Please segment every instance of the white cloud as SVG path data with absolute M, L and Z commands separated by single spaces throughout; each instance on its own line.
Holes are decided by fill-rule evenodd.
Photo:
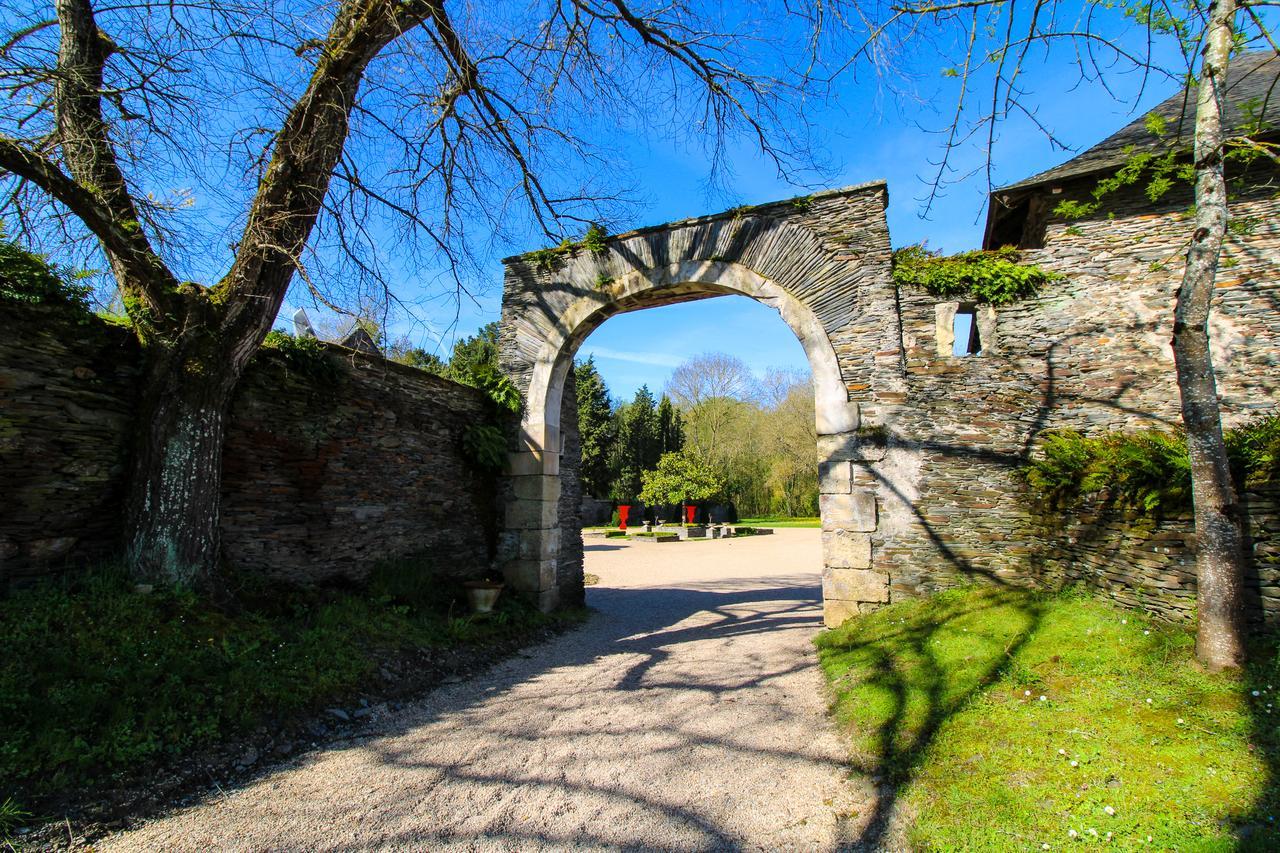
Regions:
M 680 366 L 687 358 L 662 353 L 628 350 L 621 350 L 605 347 L 594 346 L 587 344 L 579 353 L 579 358 L 593 357 L 599 360 L 609 360 L 633 363 L 645 365 L 672 368 Z

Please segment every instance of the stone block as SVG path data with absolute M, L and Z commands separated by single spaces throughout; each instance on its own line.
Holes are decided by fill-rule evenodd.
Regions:
M 889 578 L 887 574 L 868 569 L 825 568 L 823 572 L 822 588 L 825 601 L 834 601 L 884 603 L 889 601 Z
M 859 615 L 858 602 L 829 599 L 825 599 L 823 605 L 823 616 L 825 626 L 830 629 L 836 628 L 852 617 Z
M 871 538 L 869 533 L 839 529 L 822 532 L 823 558 L 824 566 L 832 568 L 868 568 L 871 564 Z
M 531 475 L 529 476 L 512 476 L 513 492 L 517 498 L 529 500 L 558 501 L 561 493 L 561 479 L 557 476 Z
M 525 560 L 542 561 L 555 559 L 559 552 L 561 540 L 561 531 L 557 528 L 550 529 L 528 529 L 520 531 L 519 558 Z
M 521 451 L 508 454 L 508 473 L 513 476 L 532 476 L 537 475 L 558 476 L 560 472 L 559 463 L 559 454 L 550 452 Z
M 533 452 L 541 452 L 546 451 L 559 452 L 561 445 L 561 438 L 559 426 L 552 424 L 529 424 L 521 427 L 519 437 L 520 447 L 525 450 Z
M 553 587 L 539 591 L 534 597 L 534 603 L 542 613 L 550 613 L 558 608 L 560 601 L 560 591 L 558 587 Z
M 825 494 L 849 494 L 852 489 L 852 464 L 847 461 L 823 461 L 818 464 L 819 492 Z
M 953 356 L 955 340 L 954 328 L 955 318 L 960 306 L 959 302 L 947 302 L 935 304 L 935 335 L 937 356 L 947 358 Z
M 549 501 L 517 499 L 507 504 L 505 516 L 505 523 L 507 528 L 516 530 L 547 529 L 558 526 L 558 502 Z
M 820 466 L 825 463 L 878 461 L 885 456 L 886 449 L 883 444 L 871 442 L 865 438 L 860 438 L 855 432 L 837 435 L 819 436 L 817 442 L 817 457 Z
M 876 503 L 874 493 L 866 489 L 856 489 L 849 494 L 820 494 L 820 512 L 823 530 L 829 531 L 842 529 L 859 532 L 870 532 L 876 530 Z
M 535 560 L 519 559 L 506 564 L 503 571 L 506 582 L 513 588 L 523 592 L 537 593 L 556 587 L 556 570 L 557 564 L 555 560 Z
M 841 434 L 856 430 L 860 424 L 860 407 L 857 402 L 838 399 L 823 400 L 818 398 L 815 402 L 815 419 L 816 431 L 819 436 Z

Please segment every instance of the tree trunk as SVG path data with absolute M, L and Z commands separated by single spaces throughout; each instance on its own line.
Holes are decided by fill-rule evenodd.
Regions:
M 1198 628 L 1196 649 L 1199 659 L 1211 670 L 1239 667 L 1244 661 L 1243 585 L 1245 569 L 1240 509 L 1226 454 L 1209 339 L 1208 325 L 1220 253 L 1226 232 L 1228 215 L 1223 158 L 1222 103 L 1236 8 L 1236 0 L 1219 0 L 1211 6 L 1198 95 L 1195 130 L 1196 206 L 1195 225 L 1175 311 L 1173 348 L 1190 460 L 1196 536 Z
M 214 585 L 220 552 L 219 515 L 223 446 L 230 403 L 241 370 L 181 342 L 173 348 L 154 346 L 143 381 L 144 392 L 137 414 L 137 429 L 126 513 L 128 562 L 138 580 L 209 591 Z

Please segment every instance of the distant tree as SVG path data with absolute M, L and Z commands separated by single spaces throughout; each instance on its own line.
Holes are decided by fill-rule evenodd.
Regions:
M 813 389 L 809 376 L 800 372 L 770 370 L 762 383 L 762 401 L 765 406 L 762 428 L 757 435 L 761 451 L 769 459 L 768 482 L 771 494 L 770 512 L 794 516 L 815 514 L 817 510 L 818 483 L 814 455 L 817 437 L 816 433 Z
M 614 418 L 607 387 L 592 358 L 575 364 L 578 422 L 581 451 L 580 477 L 585 491 L 595 497 L 608 496 L 611 484 L 610 455 L 613 451 L 617 435 L 617 424 Z
M 615 414 L 617 437 L 611 466 L 614 473 L 611 497 L 616 500 L 634 500 L 641 489 L 641 473 L 655 467 L 662 453 L 659 418 L 653 394 L 646 385 L 638 389 L 632 401 L 619 406 Z
M 455 341 L 445 376 L 466 383 L 476 375 L 499 370 L 498 357 L 498 342 L 499 324 L 495 321 L 481 327 L 474 335 Z
M 683 418 L 668 396 L 663 393 L 658 406 L 659 438 L 659 453 L 678 452 L 684 448 L 684 431 Z
M 407 336 L 402 336 L 389 343 L 386 350 L 386 357 L 390 360 L 438 375 L 443 375 L 447 367 L 446 362 L 437 355 L 422 348 L 414 346 Z
M 711 500 L 723 496 L 724 481 L 707 462 L 685 453 L 667 453 L 662 455 L 654 469 L 643 472 L 640 498 L 647 504 L 675 504 Z

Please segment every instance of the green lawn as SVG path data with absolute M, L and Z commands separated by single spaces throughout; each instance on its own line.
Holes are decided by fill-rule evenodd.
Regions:
M 442 581 L 423 563 L 406 561 L 379 567 L 365 590 L 238 589 L 234 603 L 216 606 L 191 594 L 160 590 L 142 595 L 119 569 L 105 569 L 13 592 L 0 601 L 0 634 L 4 639 L 0 665 L 0 799 L 28 805 L 56 792 L 100 785 L 122 775 L 131 778 L 151 766 L 272 720 L 321 709 L 352 696 L 377 679 L 378 667 L 400 652 L 455 646 L 509 648 L 540 635 L 545 628 L 581 619 L 579 611 L 545 616 L 516 596 L 504 594 L 494 615 L 471 617 L 456 585 Z
M 1192 664 L 1193 639 L 1186 631 L 1149 622 L 1144 616 L 1086 595 L 1039 597 L 1024 592 L 983 588 L 949 591 L 928 599 L 903 602 L 854 620 L 817 638 L 821 664 L 833 690 L 835 715 L 851 735 L 857 769 L 891 781 L 911 820 L 910 840 L 921 850 L 1034 850 L 1105 844 L 1115 849 L 1190 850 L 1280 849 L 1280 834 L 1273 820 L 1280 808 L 1275 773 L 1280 741 L 1270 705 L 1280 679 L 1272 646 L 1256 651 L 1254 663 L 1245 675 L 1209 675 Z
M 821 520 L 816 517 L 767 516 L 768 517 L 745 518 L 739 520 L 738 524 L 745 526 L 784 528 L 820 528 Z

